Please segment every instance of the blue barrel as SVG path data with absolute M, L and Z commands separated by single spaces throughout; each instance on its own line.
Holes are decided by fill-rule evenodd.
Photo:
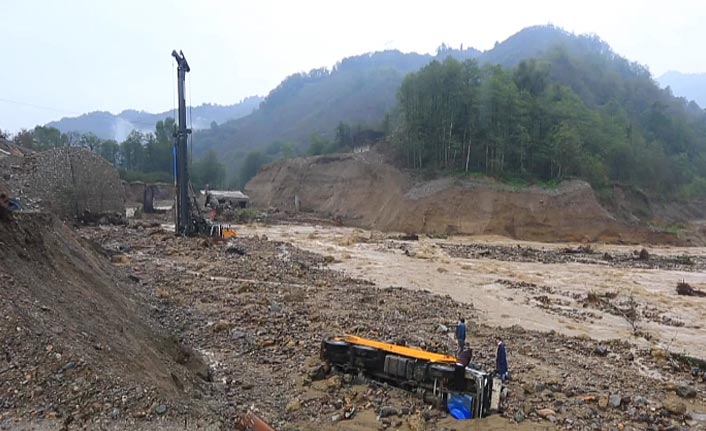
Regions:
M 459 420 L 468 419 L 472 419 L 472 410 L 473 400 L 471 395 L 465 394 L 450 394 L 447 401 L 447 406 L 448 410 L 452 417 Z

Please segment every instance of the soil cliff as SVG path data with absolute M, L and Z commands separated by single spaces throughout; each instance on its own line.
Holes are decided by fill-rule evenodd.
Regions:
M 450 177 L 429 181 L 416 181 L 406 173 L 384 162 L 378 154 L 370 153 L 329 155 L 276 162 L 265 167 L 245 187 L 255 206 L 267 208 L 273 207 L 286 211 L 314 212 L 338 219 L 347 224 L 386 231 L 418 232 L 432 234 L 496 234 L 521 239 L 549 241 L 680 242 L 675 235 L 629 225 L 617 219 L 599 203 L 590 185 L 581 181 L 568 181 L 553 189 L 531 187 L 519 189 L 484 179 Z

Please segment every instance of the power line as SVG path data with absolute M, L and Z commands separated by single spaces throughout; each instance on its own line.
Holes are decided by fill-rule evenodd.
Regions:
M 26 106 L 47 110 L 74 115 L 82 115 L 75 112 L 70 111 L 63 109 L 55 108 L 46 106 L 38 105 L 31 103 L 13 100 L 2 98 L 0 98 L 0 102 L 4 102 L 12 104 Z

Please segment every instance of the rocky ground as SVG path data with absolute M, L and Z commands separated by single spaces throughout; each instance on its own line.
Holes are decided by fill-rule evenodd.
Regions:
M 387 286 L 378 286 L 327 268 L 334 259 L 260 236 L 239 237 L 228 242 L 174 236 L 155 224 L 81 228 L 78 243 L 44 241 L 44 246 L 18 247 L 3 257 L 0 278 L 8 301 L 4 302 L 0 367 L 0 429 L 232 429 L 237 419 L 253 407 L 278 430 L 373 429 L 431 430 L 436 429 L 591 429 L 704 429 L 706 378 L 704 364 L 657 349 L 640 348 L 628 341 L 597 342 L 587 337 L 573 338 L 551 332 L 528 331 L 518 326 L 500 329 L 483 324 L 472 304 L 455 302 L 451 297 Z M 341 374 L 327 369 L 319 360 L 320 341 L 331 335 L 349 333 L 449 353 L 454 344 L 451 326 L 458 316 L 467 317 L 475 361 L 492 370 L 495 335 L 501 334 L 507 342 L 512 375 L 502 413 L 478 423 L 454 421 L 443 412 L 424 404 L 417 395 L 363 377 Z M 123 307 L 134 308 L 133 320 L 120 321 L 110 297 L 85 303 L 81 296 L 39 296 L 43 300 L 26 303 L 10 292 L 30 288 L 30 284 L 50 286 L 52 293 L 77 284 L 76 277 L 61 278 L 87 265 L 66 257 L 59 260 L 51 250 L 61 245 L 69 256 L 82 256 L 79 246 L 92 249 L 89 268 L 106 276 L 105 289 L 113 282 L 133 292 Z M 52 272 L 39 264 L 43 260 L 63 263 L 52 279 L 20 277 L 11 270 L 25 260 L 40 271 Z M 73 317 L 67 307 L 96 309 Z M 129 325 L 142 329 L 129 331 L 130 338 L 115 328 Z M 204 357 L 207 370 L 194 365 L 195 357 Z M 74 329 L 69 317 L 90 323 Z M 64 320 L 55 320 L 60 309 Z M 23 428 L 28 422 L 37 428 Z
M 518 245 L 514 247 L 483 244 L 444 244 L 440 246 L 451 256 L 455 257 L 479 259 L 496 259 L 506 261 L 553 263 L 574 263 L 604 265 L 623 268 L 664 269 L 682 271 L 696 271 L 703 272 L 706 268 L 706 257 L 694 255 L 660 256 L 651 255 L 646 249 L 637 248 L 631 253 L 621 253 L 597 252 L 590 246 L 585 246 L 545 249 L 539 249 L 528 246 Z
M 289 244 L 255 236 L 222 243 L 201 239 L 177 238 L 159 228 L 131 229 L 110 227 L 81 230 L 83 235 L 100 244 L 142 285 L 154 292 L 153 316 L 180 335 L 183 343 L 194 346 L 209 359 L 213 373 L 212 391 L 222 399 L 222 420 L 227 423 L 253 406 L 279 430 L 327 426 L 354 410 L 354 416 L 371 412 L 377 428 L 434 429 L 459 425 L 445 422 L 444 413 L 431 410 L 411 394 L 351 375 L 322 375 L 318 355 L 321 340 L 330 335 L 348 333 L 408 344 L 448 353 L 454 344 L 448 326 L 460 314 L 470 319 L 475 361 L 492 369 L 494 337 L 499 332 L 507 339 L 513 376 L 502 416 L 514 423 L 536 422 L 566 429 L 685 429 L 703 426 L 699 414 L 704 411 L 704 369 L 678 360 L 662 350 L 639 349 L 626 340 L 599 344 L 589 338 L 571 338 L 556 334 L 526 331 L 519 327 L 500 330 L 479 323 L 472 305 L 457 303 L 446 297 L 392 287 L 373 289 L 368 282 L 352 279 L 325 267 L 332 259 L 299 250 Z

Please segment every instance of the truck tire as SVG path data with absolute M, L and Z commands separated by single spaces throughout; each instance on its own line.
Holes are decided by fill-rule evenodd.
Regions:
M 325 340 L 322 344 L 322 359 L 326 360 L 334 364 L 345 364 L 349 362 L 350 356 L 350 344 L 344 341 L 338 340 Z
M 324 350 L 328 352 L 337 353 L 347 353 L 349 350 L 350 344 L 344 341 L 332 339 L 324 340 Z

